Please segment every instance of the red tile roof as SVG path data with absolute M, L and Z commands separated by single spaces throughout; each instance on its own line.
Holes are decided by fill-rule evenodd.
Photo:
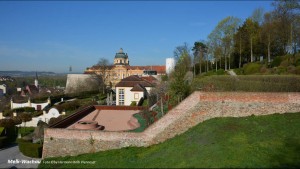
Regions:
M 132 76 L 127 77 L 123 79 L 118 83 L 117 82 L 116 87 L 133 87 L 138 84 L 139 84 L 143 87 L 152 87 L 155 85 L 141 78 L 136 75 L 132 75 Z
M 157 71 L 158 74 L 164 74 L 166 73 L 166 69 L 164 65 L 160 65 L 146 66 L 134 66 L 124 65 L 124 67 L 126 67 L 126 69 L 131 70 L 153 70 Z M 91 70 L 100 70 L 101 66 L 97 65 L 95 65 L 89 68 Z M 106 69 L 110 70 L 114 68 L 115 66 L 116 65 L 111 65 L 106 67 L 108 68 Z M 87 72 L 86 72 L 84 73 L 89 73 Z
M 166 73 L 166 69 L 164 65 L 160 66 L 161 65 L 155 65 L 153 66 L 126 66 L 127 69 L 136 70 L 152 70 L 157 71 L 158 74 L 164 74 Z
M 157 79 L 152 76 L 145 76 L 141 77 L 142 79 L 148 81 L 152 83 L 157 81 Z
M 139 84 L 137 84 L 129 91 L 137 91 L 142 92 L 146 90 L 144 87 Z

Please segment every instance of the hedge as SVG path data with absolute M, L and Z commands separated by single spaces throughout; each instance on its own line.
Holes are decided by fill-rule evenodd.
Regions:
M 32 113 L 32 117 L 37 117 L 41 115 L 43 115 L 43 111 L 34 111 L 36 112 Z
M 210 91 L 235 91 L 258 92 L 300 92 L 300 76 L 296 76 L 268 75 L 241 75 L 239 76 L 211 76 L 202 78 L 198 78 L 193 81 L 192 86 L 193 91 L 197 90 Z
M 42 144 L 29 142 L 22 139 L 18 139 L 19 150 L 23 153 L 23 155 L 30 157 L 37 158 L 41 158 L 42 156 L 42 152 L 43 146 Z
M 0 136 L 0 148 L 3 148 L 6 144 L 7 146 L 7 137 L 6 136 L 2 136 L 1 138 Z
M 260 73 L 261 65 L 258 63 L 250 63 L 246 64 L 243 66 L 245 76 L 246 75 Z
M 18 113 L 25 112 L 34 112 L 35 110 L 35 108 L 31 107 L 23 107 L 14 109 L 12 110 Z

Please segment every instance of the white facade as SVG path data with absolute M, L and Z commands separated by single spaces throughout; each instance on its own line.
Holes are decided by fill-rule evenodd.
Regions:
M 48 98 L 47 102 L 41 103 L 31 103 L 30 99 L 29 98 L 28 102 L 24 103 L 14 103 L 11 99 L 11 109 L 13 109 L 25 107 L 32 107 L 36 109 L 34 110 L 38 110 L 38 107 L 40 107 L 40 110 L 44 109 L 47 105 L 51 104 L 50 98 L 49 100 Z
M 38 88 L 38 81 L 39 80 L 35 79 L 34 83 L 37 88 Z
M 5 93 L 6 95 L 6 86 L 7 85 L 3 84 L 1 86 L 0 84 L 0 89 L 2 89 L 4 95 Z
M 134 101 L 138 104 L 139 101 L 143 96 L 144 98 L 146 93 L 142 91 L 132 91 L 130 90 L 134 87 L 116 87 L 116 105 L 123 105 L 122 104 L 122 103 L 120 104 L 120 100 L 122 102 L 124 100 L 124 105 L 127 106 L 128 106 Z M 149 93 L 151 89 L 151 87 L 146 87 L 147 94 L 148 93 Z M 123 93 L 119 91 L 122 90 L 124 91 L 124 99 L 122 99 L 121 93 Z
M 173 58 L 166 58 L 166 74 L 169 75 L 175 68 L 175 59 Z
M 38 123 L 39 120 L 40 122 L 40 120 L 44 122 L 48 123 L 51 118 L 57 118 L 59 115 L 60 117 L 60 115 L 59 111 L 55 108 L 51 108 L 48 112 L 47 114 L 44 110 L 43 115 L 37 117 L 33 117 L 31 121 L 27 122 L 26 123 L 25 125 L 24 121 L 21 125 L 22 126 L 26 125 L 27 128 L 28 127 L 36 127 Z

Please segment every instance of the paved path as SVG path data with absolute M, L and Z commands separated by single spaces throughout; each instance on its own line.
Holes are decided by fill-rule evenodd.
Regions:
M 19 151 L 19 149 L 18 145 L 14 145 L 8 148 L 0 149 L 0 168 L 5 168 L 9 169 L 9 168 L 13 169 L 18 168 L 37 168 L 38 166 L 39 165 L 35 163 L 38 161 L 40 162 L 42 160 L 34 158 L 26 157 Z M 10 160 L 11 162 L 8 161 Z
M 237 76 L 237 74 L 232 70 L 228 70 L 227 73 L 228 71 L 229 75 L 233 76 Z
M 80 121 L 85 120 L 90 120 L 97 121 L 99 125 L 101 125 L 105 126 L 104 132 L 105 131 L 122 131 L 131 130 L 136 128 L 139 126 L 135 126 L 135 128 L 133 128 L 133 126 L 127 123 L 132 119 L 133 115 L 141 111 L 139 110 L 104 110 L 98 111 L 100 110 L 96 110 L 87 115 L 68 127 L 69 128 L 71 129 L 74 128 L 75 124 Z

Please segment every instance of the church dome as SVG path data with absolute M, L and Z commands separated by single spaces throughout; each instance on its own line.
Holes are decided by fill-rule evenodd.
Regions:
M 128 58 L 128 57 L 127 53 L 124 53 L 122 48 L 121 47 L 118 53 L 116 53 L 115 58 L 126 58 L 124 59 Z

